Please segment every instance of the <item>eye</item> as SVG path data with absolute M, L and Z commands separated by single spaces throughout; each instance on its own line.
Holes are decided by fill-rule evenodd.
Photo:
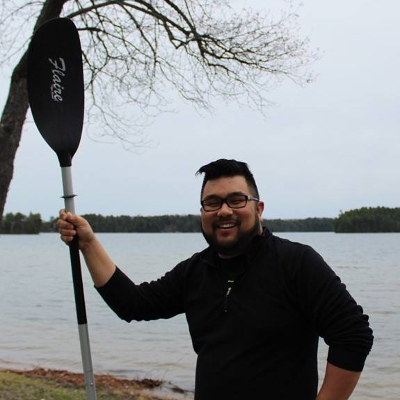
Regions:
M 246 197 L 243 195 L 233 195 L 228 198 L 229 204 L 234 205 L 239 205 L 243 204 L 246 200 Z
M 211 207 L 216 207 L 220 205 L 220 199 L 216 198 L 211 198 L 209 199 L 205 199 L 203 202 L 204 205 Z
M 235 197 L 236 198 L 231 198 L 229 199 L 229 203 L 234 204 L 239 204 L 243 202 L 243 198 L 239 198 Z

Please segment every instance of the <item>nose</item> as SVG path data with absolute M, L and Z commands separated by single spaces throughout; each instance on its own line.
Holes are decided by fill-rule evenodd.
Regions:
M 218 216 L 228 216 L 233 214 L 233 213 L 232 209 L 228 206 L 226 202 L 224 202 L 221 207 L 218 211 Z

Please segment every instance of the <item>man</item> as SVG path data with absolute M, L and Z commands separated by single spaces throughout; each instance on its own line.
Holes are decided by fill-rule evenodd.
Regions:
M 96 287 L 109 306 L 122 318 L 128 321 L 168 318 L 185 312 L 197 360 L 195 400 L 235 400 L 244 399 L 287 400 L 344 400 L 349 398 L 357 382 L 372 344 L 373 336 L 368 324 L 368 318 L 347 291 L 341 281 L 324 261 L 311 247 L 278 238 L 262 227 L 263 202 L 259 200 L 259 193 L 253 176 L 245 163 L 222 159 L 201 167 L 198 173 L 205 173 L 201 194 L 201 221 L 203 234 L 210 247 L 179 264 L 157 281 L 136 285 L 117 268 L 100 244 L 86 220 L 61 211 L 59 225 L 62 240 L 67 243 L 78 233 L 80 247 Z M 317 349 L 319 336 L 323 337 L 329 348 L 326 372 L 322 387 L 317 396 Z

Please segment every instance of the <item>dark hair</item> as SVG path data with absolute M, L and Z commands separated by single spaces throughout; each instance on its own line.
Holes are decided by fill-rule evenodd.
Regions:
M 253 195 L 259 198 L 259 194 L 257 186 L 254 178 L 247 164 L 243 162 L 234 160 L 223 159 L 219 159 L 203 166 L 196 172 L 196 175 L 204 173 L 204 178 L 201 190 L 202 195 L 204 188 L 206 184 L 209 180 L 215 180 L 224 177 L 243 176 L 245 179 Z

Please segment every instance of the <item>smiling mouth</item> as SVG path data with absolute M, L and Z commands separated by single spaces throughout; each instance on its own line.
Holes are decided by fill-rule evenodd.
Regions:
M 214 227 L 218 229 L 231 229 L 239 225 L 237 221 L 228 221 L 220 222 L 222 221 L 215 223 L 215 225 Z
M 235 224 L 220 224 L 218 227 L 221 229 L 228 229 L 232 228 L 236 226 Z

